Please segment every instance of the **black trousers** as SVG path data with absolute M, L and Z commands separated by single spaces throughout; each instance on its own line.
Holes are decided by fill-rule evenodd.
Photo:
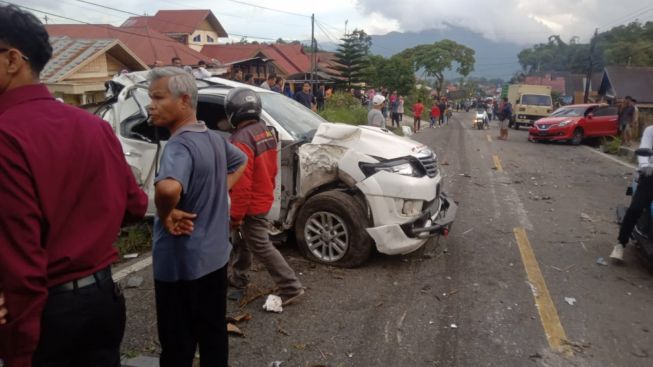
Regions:
M 651 205 L 653 198 L 653 177 L 640 176 L 639 181 L 630 206 L 627 210 L 626 214 L 621 225 L 618 240 L 624 246 L 628 243 L 634 228 L 643 210 Z
M 155 293 L 159 339 L 162 349 L 160 360 L 160 367 L 191 367 L 197 346 L 199 345 L 201 367 L 228 367 L 228 341 L 226 320 L 227 270 L 227 264 L 224 267 L 195 280 L 187 281 L 167 282 L 155 281 Z
M 40 340 L 36 351 L 33 356 L 33 367 L 120 367 L 120 344 L 124 334 L 126 318 L 124 297 L 116 284 L 109 278 L 99 284 L 95 284 L 72 291 L 67 291 L 49 295 L 42 315 Z

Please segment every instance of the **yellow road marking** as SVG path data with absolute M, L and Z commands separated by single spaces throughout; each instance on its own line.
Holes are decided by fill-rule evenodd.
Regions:
M 573 351 L 568 343 L 566 335 L 559 318 L 557 310 L 552 300 L 533 250 L 527 236 L 525 229 L 521 228 L 515 228 L 514 232 L 528 279 L 530 283 L 540 317 L 541 322 L 545 332 L 547 340 L 551 348 L 558 352 L 564 353 L 569 356 L 573 355 Z
M 503 170 L 500 159 L 499 159 L 498 155 L 493 155 L 493 159 L 495 167 L 498 172 L 503 172 Z
M 486 135 L 488 142 L 492 142 L 492 139 L 490 135 L 488 134 Z

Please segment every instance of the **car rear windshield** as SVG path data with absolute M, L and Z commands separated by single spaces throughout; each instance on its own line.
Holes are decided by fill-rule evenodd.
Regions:
M 526 94 L 522 96 L 521 103 L 522 105 L 541 106 L 551 106 L 551 97 L 546 95 L 532 95 Z
M 557 110 L 552 114 L 551 113 L 551 117 L 578 117 L 583 116 L 587 108 L 583 107 L 564 107 Z
M 315 131 L 321 123 L 326 122 L 324 119 L 304 106 L 292 99 L 282 94 L 271 92 L 263 92 L 259 94 L 262 101 L 263 110 L 278 122 L 282 127 L 296 138 L 299 139 L 307 137 L 310 133 Z

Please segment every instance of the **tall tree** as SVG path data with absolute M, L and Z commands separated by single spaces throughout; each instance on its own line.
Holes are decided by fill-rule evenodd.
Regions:
M 465 77 L 469 75 L 474 69 L 475 59 L 475 51 L 468 47 L 447 39 L 431 44 L 420 45 L 403 51 L 400 55 L 405 58 L 411 61 L 416 71 L 422 69 L 428 77 L 436 78 L 436 90 L 441 96 L 445 85 L 444 73 L 448 70 L 452 70 L 455 67 L 456 72 Z
M 343 42 L 339 45 L 335 54 L 335 61 L 339 64 L 335 69 L 340 72 L 342 78 L 348 88 L 355 84 L 362 82 L 367 64 L 367 58 L 371 44 L 371 37 L 364 32 L 366 31 L 357 29 L 340 40 Z
M 396 55 L 388 59 L 378 55 L 370 55 L 368 58 L 368 66 L 365 70 L 365 80 L 374 86 L 381 87 L 386 87 L 391 91 L 395 90 L 402 95 L 407 95 L 413 90 L 416 81 L 413 67 L 410 61 Z

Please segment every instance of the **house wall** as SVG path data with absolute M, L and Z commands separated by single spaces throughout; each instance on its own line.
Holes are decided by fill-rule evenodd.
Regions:
M 210 44 L 217 44 L 219 37 L 217 32 L 213 29 L 208 21 L 204 20 L 203 22 L 199 24 L 196 30 L 188 37 L 189 47 L 199 52 L 202 49 L 203 45 Z M 201 36 L 201 41 L 197 42 L 193 40 L 197 36 Z M 207 35 L 214 39 L 212 43 L 207 41 Z

